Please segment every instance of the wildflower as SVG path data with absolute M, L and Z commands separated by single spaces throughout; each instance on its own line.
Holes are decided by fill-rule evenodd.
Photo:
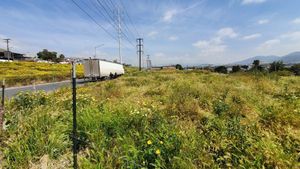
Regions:
M 162 154 L 160 153 L 162 152 L 158 149 L 154 152 L 158 155 Z
M 147 142 L 148 145 L 151 145 L 152 143 L 151 139 L 150 141 L 149 139 Z
M 163 144 L 163 141 L 161 141 L 158 143 Z

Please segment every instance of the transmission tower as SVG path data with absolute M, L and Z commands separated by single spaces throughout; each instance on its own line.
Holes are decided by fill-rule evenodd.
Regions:
M 152 67 L 151 60 L 150 59 L 150 55 L 147 55 L 146 66 L 147 64 L 147 69 L 151 69 Z
M 139 70 L 141 71 L 142 66 L 142 62 L 143 48 L 143 38 L 138 38 L 137 41 L 137 52 L 139 59 Z
M 7 39 L 9 38 L 5 39 L 2 39 L 6 42 L 7 46 L 7 51 L 5 52 L 6 54 L 7 59 L 10 60 L 11 52 L 10 54 L 9 43 L 11 39 Z

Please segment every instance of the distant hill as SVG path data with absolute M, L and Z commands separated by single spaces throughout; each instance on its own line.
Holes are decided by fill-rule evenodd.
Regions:
M 282 61 L 287 64 L 288 63 L 300 63 L 300 52 L 296 52 L 283 56 L 282 57 L 273 55 L 269 56 L 257 56 L 240 61 L 231 64 L 234 64 L 245 65 L 252 64 L 254 60 L 260 60 L 261 63 L 270 63 L 276 61 Z
M 300 52 L 296 52 L 289 54 L 285 56 L 284 56 L 281 58 L 284 63 L 300 63 Z

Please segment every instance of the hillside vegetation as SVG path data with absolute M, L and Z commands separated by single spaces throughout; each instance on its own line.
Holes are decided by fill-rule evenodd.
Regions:
M 28 85 L 28 84 L 48 82 L 65 80 L 70 78 L 70 72 L 71 66 L 68 64 L 53 64 L 47 63 L 25 62 L 0 62 L 0 78 L 1 82 L 0 82 L 2 85 L 2 80 L 5 79 L 6 85 L 9 86 Z M 78 75 L 79 77 L 83 77 L 83 69 L 82 65 L 78 65 Z
M 131 69 L 126 75 L 114 80 L 88 84 L 78 89 L 78 124 L 80 139 L 79 164 L 81 168 L 210 168 L 300 168 L 300 78 L 295 76 L 285 77 L 241 73 L 225 75 L 201 71 L 187 71 L 165 70 L 150 72 L 137 72 Z M 71 140 L 70 135 L 72 127 L 71 96 L 71 88 L 65 88 L 50 94 L 40 93 L 31 94 L 25 93 L 19 95 L 7 103 L 6 128 L 0 139 L 2 164 L 3 168 L 39 168 L 44 165 L 53 168 L 67 168 L 72 166 Z

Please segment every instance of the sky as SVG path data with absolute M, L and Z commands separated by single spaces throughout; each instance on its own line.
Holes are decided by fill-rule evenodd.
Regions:
M 194 66 L 204 64 L 226 64 L 255 56 L 276 55 L 281 56 L 300 50 L 300 0 L 295 0 L 121 0 L 124 7 L 120 11 L 122 32 L 121 39 L 122 48 L 121 54 L 125 63 L 136 65 L 138 61 L 136 49 L 136 37 L 144 38 L 144 56 L 150 55 L 153 65 L 169 65 L 178 63 L 187 66 Z M 11 38 L 11 50 L 33 56 L 39 51 L 46 49 L 63 54 L 67 57 L 87 58 L 95 56 L 95 46 L 103 44 L 105 46 L 97 48 L 97 57 L 110 60 L 118 59 L 118 53 L 117 30 L 107 21 L 111 18 L 101 16 L 100 12 L 105 13 L 96 0 L 73 0 L 87 11 L 94 21 L 82 11 L 70 0 L 0 0 L 0 38 Z M 117 20 L 116 10 L 110 17 L 115 21 Z M 0 48 L 5 48 L 5 42 L 0 40 Z M 110 0 L 117 5 L 120 0 Z M 97 0 L 99 1 L 109 3 L 109 0 Z

